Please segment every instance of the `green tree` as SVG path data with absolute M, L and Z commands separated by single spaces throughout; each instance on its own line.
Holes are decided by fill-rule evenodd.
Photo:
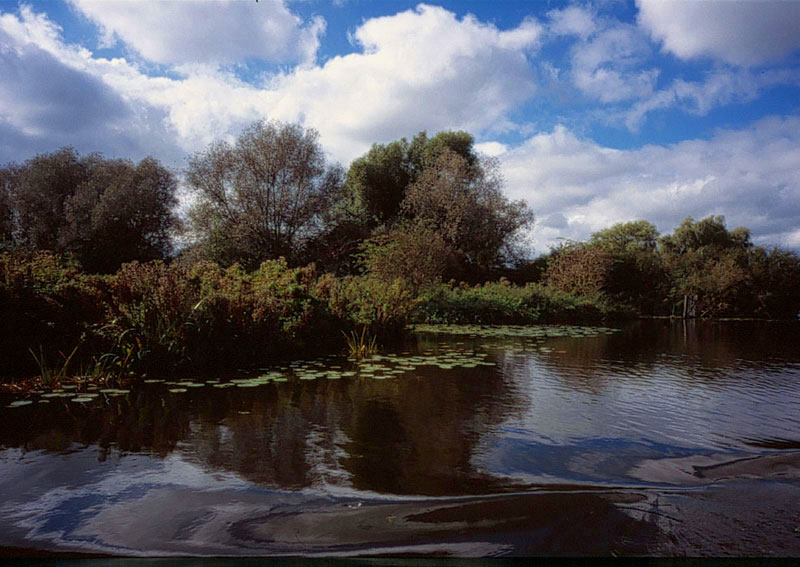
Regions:
M 668 286 L 661 257 L 658 253 L 658 243 L 659 233 L 654 225 L 643 220 L 617 224 L 592 234 L 590 244 L 598 246 L 608 254 L 612 261 L 605 286 L 606 291 L 618 301 L 629 305 L 642 313 L 652 314 L 661 312 L 663 308 L 663 301 Z
M 474 166 L 478 158 L 474 148 L 474 140 L 470 134 L 462 131 L 444 131 L 430 139 L 423 130 L 409 142 L 405 138 L 385 144 L 374 144 L 368 152 L 351 163 L 346 180 L 346 204 L 343 210 L 351 220 L 356 219 L 371 229 L 380 224 L 390 223 L 397 219 L 407 189 L 427 167 L 434 165 L 440 154 L 446 151 L 454 152 L 464 158 L 470 166 Z
M 177 204 L 175 196 L 176 181 L 172 173 L 152 158 L 146 158 L 137 164 L 124 160 L 107 160 L 93 154 L 84 160 L 88 173 L 87 178 L 65 202 L 65 223 L 59 238 L 59 248 L 72 252 L 85 269 L 95 272 L 113 272 L 124 262 L 135 260 L 146 261 L 166 258 L 171 250 L 170 238 L 177 221 L 172 211 Z
M 750 314 L 761 317 L 787 319 L 796 319 L 800 313 L 800 258 L 795 252 L 774 248 L 768 250 L 761 247 L 755 247 L 750 251 L 749 265 L 751 277 L 749 281 L 752 295 L 752 303 L 747 306 Z
M 13 248 L 32 251 L 39 250 L 72 254 L 86 270 L 94 272 L 112 272 L 124 262 L 165 258 L 169 252 L 171 232 L 176 222 L 173 210 L 177 203 L 175 196 L 176 182 L 172 173 L 152 158 L 146 158 L 137 165 L 128 160 L 109 160 L 96 153 L 82 158 L 73 148 L 63 148 L 55 153 L 38 155 L 21 165 L 11 164 L 0 170 L 0 178 L 7 201 L 7 213 L 2 213 L 2 197 L 0 197 L 0 213 L 3 217 L 3 238 L 10 236 Z
M 50 154 L 40 154 L 28 160 L 22 165 L 11 164 L 6 169 L 12 177 L 11 183 L 11 199 L 15 214 L 17 244 L 29 250 L 45 250 L 62 252 L 58 242 L 64 222 L 65 203 L 87 179 L 87 169 L 74 148 L 66 147 Z
M 671 235 L 662 236 L 659 242 L 664 263 L 671 285 L 670 297 L 674 305 L 681 304 L 685 313 L 688 306 L 693 306 L 696 314 L 700 316 L 720 316 L 734 310 L 737 304 L 744 300 L 742 296 L 746 287 L 746 280 L 751 276 L 748 267 L 748 257 L 752 247 L 749 230 L 741 227 L 728 231 L 723 216 L 711 216 L 697 222 L 689 216 Z
M 14 176 L 14 172 L 9 168 L 0 168 L 0 253 L 13 249 L 14 214 L 11 199 L 12 180 Z
M 256 122 L 242 132 L 233 146 L 223 141 L 216 141 L 204 151 L 191 157 L 185 178 L 198 200 L 190 212 L 190 229 L 203 256 L 226 265 L 238 262 L 253 269 L 266 260 L 283 256 L 294 262 L 301 257 L 303 247 L 321 234 L 328 223 L 332 205 L 340 196 L 343 172 L 339 165 L 327 165 L 317 131 L 298 125 L 274 122 Z

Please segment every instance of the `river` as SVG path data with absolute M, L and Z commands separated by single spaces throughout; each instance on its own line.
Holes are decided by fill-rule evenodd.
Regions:
M 360 364 L 336 356 L 191 381 L 159 375 L 126 388 L 74 388 L 0 399 L 0 545 L 7 555 L 29 550 L 132 556 L 213 555 L 328 556 L 441 555 L 489 557 L 535 555 L 800 556 L 800 328 L 797 323 L 645 321 L 602 327 L 421 327 L 404 343 Z

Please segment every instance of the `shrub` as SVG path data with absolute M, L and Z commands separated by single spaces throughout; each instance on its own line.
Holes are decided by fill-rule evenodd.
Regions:
M 506 280 L 472 287 L 458 287 L 443 285 L 431 289 L 422 295 L 413 316 L 416 322 L 434 323 L 529 324 L 546 322 L 599 320 L 603 318 L 622 314 L 603 299 L 575 295 L 538 284 L 529 284 L 523 287 L 510 285 Z
M 346 325 L 352 327 L 367 327 L 373 334 L 384 336 L 399 333 L 406 325 L 418 299 L 407 283 L 398 278 L 390 283 L 368 275 L 366 276 L 349 276 L 339 279 L 328 279 L 321 281 L 318 287 L 326 290 L 327 298 L 331 313 Z
M 31 253 L 5 253 L 0 256 L 0 334 L 4 345 L 0 352 L 0 370 L 14 374 L 35 372 L 36 364 L 28 349 L 32 350 L 48 361 L 60 361 L 59 351 L 68 354 L 80 343 L 77 357 L 84 360 L 101 349 L 96 331 L 104 321 L 109 279 L 99 276 L 90 276 L 80 273 L 76 267 L 61 257 L 47 252 Z
M 361 259 L 368 273 L 383 281 L 391 281 L 401 279 L 408 283 L 415 292 L 425 286 L 440 280 L 448 266 L 454 262 L 453 252 L 440 234 L 420 224 L 408 224 L 396 228 L 389 232 L 366 240 L 361 247 Z
M 611 256 L 599 246 L 580 244 L 568 244 L 553 252 L 544 275 L 544 282 L 549 286 L 558 290 L 577 295 L 591 295 L 600 294 L 606 285 L 612 265 Z
M 189 268 L 174 265 L 133 263 L 123 266 L 116 278 L 113 305 L 115 316 L 112 327 L 115 334 L 120 337 L 118 358 L 125 356 L 132 350 L 138 354 L 133 359 L 139 372 L 154 368 L 205 368 L 231 364 L 253 364 L 288 355 L 312 344 L 319 344 L 318 336 L 330 336 L 335 324 L 325 303 L 313 295 L 316 277 L 313 267 L 289 269 L 284 259 L 264 262 L 256 272 L 248 273 L 237 265 L 224 270 L 214 263 L 199 263 Z

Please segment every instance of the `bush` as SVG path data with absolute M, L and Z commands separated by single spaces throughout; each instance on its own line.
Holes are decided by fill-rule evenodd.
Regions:
M 510 285 L 505 279 L 497 282 L 471 287 L 459 287 L 443 285 L 431 289 L 422 295 L 414 315 L 415 322 L 456 324 L 460 323 L 497 324 L 533 324 L 537 323 L 597 320 L 622 314 L 603 299 L 574 295 L 538 284 L 529 284 L 523 287 Z
M 44 356 L 51 363 L 60 360 L 59 351 L 68 355 L 76 346 L 81 344 L 77 356 L 84 361 L 103 348 L 96 333 L 104 321 L 109 287 L 107 277 L 82 275 L 74 265 L 51 253 L 39 252 L 35 253 L 5 253 L 0 256 L 0 333 L 3 347 L 0 351 L 0 370 L 14 374 L 33 373 L 38 369 L 28 349 Z
M 417 302 L 416 296 L 405 281 L 397 279 L 389 283 L 372 276 L 349 276 L 339 279 L 329 277 L 319 282 L 318 287 L 327 300 L 332 314 L 346 326 L 357 327 L 368 327 L 373 334 L 385 336 L 400 333 L 405 326 Z
M 201 369 L 233 364 L 256 364 L 295 353 L 313 344 L 319 347 L 319 336 L 330 336 L 335 323 L 325 303 L 313 295 L 316 277 L 313 267 L 289 269 L 283 259 L 264 262 L 256 272 L 248 273 L 237 265 L 224 270 L 214 263 L 204 262 L 188 268 L 176 265 L 168 266 L 160 263 L 124 265 L 116 277 L 113 301 L 114 320 L 111 328 L 119 339 L 116 360 L 122 362 L 126 357 L 133 362 L 131 370 L 145 372 L 153 368 L 182 368 Z

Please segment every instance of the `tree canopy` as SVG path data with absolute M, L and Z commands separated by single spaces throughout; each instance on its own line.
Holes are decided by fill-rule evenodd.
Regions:
M 201 255 L 226 265 L 236 262 L 250 268 L 258 266 L 262 261 L 283 256 L 292 261 L 300 257 L 304 246 L 322 232 L 332 205 L 340 195 L 344 174 L 340 166 L 327 164 L 317 131 L 292 124 L 273 121 L 255 123 L 244 130 L 233 145 L 219 140 L 191 158 L 186 173 L 186 179 L 197 200 L 190 212 L 190 226 Z
M 423 130 L 409 142 L 405 138 L 385 144 L 374 144 L 368 152 L 351 163 L 346 180 L 347 200 L 345 208 L 348 214 L 372 228 L 380 224 L 390 222 L 397 218 L 407 189 L 426 168 L 435 164 L 440 154 L 446 151 L 453 152 L 465 159 L 471 167 L 479 159 L 474 149 L 474 138 L 464 131 L 444 131 L 430 139 Z
M 43 250 L 72 254 L 86 270 L 93 272 L 112 272 L 126 261 L 164 259 L 170 251 L 172 231 L 176 224 L 174 213 L 176 182 L 173 174 L 152 157 L 135 164 L 129 160 L 107 159 L 96 153 L 82 157 L 72 148 L 67 147 L 50 154 L 38 155 L 22 164 L 9 164 L 0 170 L 0 226 L 7 248 L 27 250 Z

